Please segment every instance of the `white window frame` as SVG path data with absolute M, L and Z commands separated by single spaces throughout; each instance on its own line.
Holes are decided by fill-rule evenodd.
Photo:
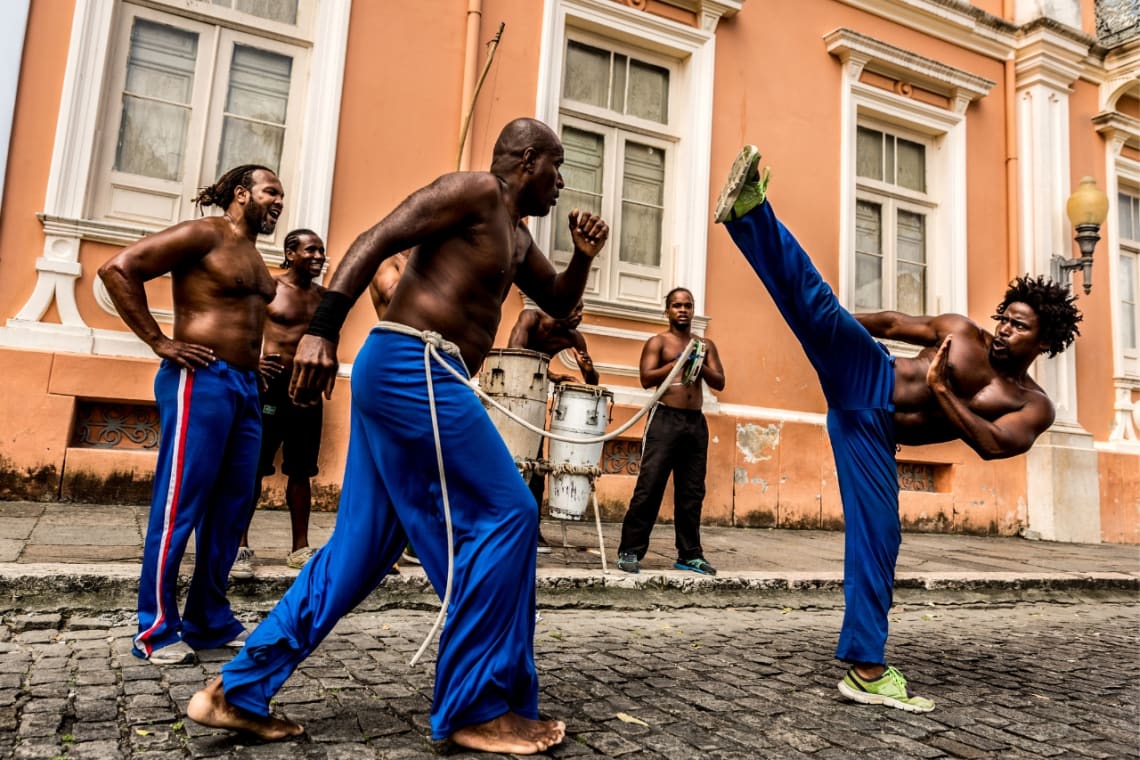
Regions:
M 856 128 L 861 125 L 909 135 L 919 136 L 927 147 L 927 200 L 936 207 L 927 230 L 928 294 L 927 310 L 932 313 L 967 312 L 966 110 L 970 103 L 988 94 L 994 82 L 841 27 L 823 36 L 829 52 L 842 62 L 840 145 L 840 261 L 839 296 L 844 305 L 853 303 L 855 268 L 855 212 L 859 181 L 856 172 Z M 916 85 L 946 97 L 949 107 L 941 108 L 859 81 L 864 70 L 876 72 L 900 82 L 902 92 Z M 899 354 L 915 353 L 916 347 L 892 343 L 892 351 Z
M 283 42 L 220 24 L 221 18 L 205 22 L 126 1 L 116 22 L 109 64 L 110 70 L 101 122 L 106 125 L 96 150 L 97 169 L 92 173 L 87 215 L 97 220 L 165 227 L 196 215 L 191 198 L 198 188 L 212 183 L 219 175 L 217 163 L 233 47 L 239 43 L 289 57 L 292 61 L 284 141 L 278 171 L 289 199 L 289 188 L 296 185 L 296 156 L 299 144 L 309 61 L 309 44 Z M 171 26 L 198 34 L 199 49 L 182 177 L 173 181 L 118 172 L 113 168 L 123 109 L 120 94 L 124 91 L 131 34 L 136 18 Z M 290 226 L 280 225 L 278 234 L 261 242 L 271 248 L 279 248 L 279 239 Z M 228 9 L 219 8 L 219 16 L 224 16 Z
M 536 117 L 561 132 L 562 84 L 567 37 L 587 41 L 592 34 L 602 47 L 631 47 L 634 57 L 646 59 L 645 51 L 672 62 L 670 88 L 671 129 L 677 142 L 668 161 L 663 238 L 670 247 L 661 258 L 672 258 L 672 272 L 663 272 L 662 295 L 677 284 L 691 289 L 699 309 L 704 309 L 710 203 L 708 194 L 700 189 L 709 187 L 715 55 L 715 28 L 721 14 L 739 9 L 740 3 L 701 4 L 703 23 L 699 29 L 606 0 L 545 0 L 536 110 Z M 587 298 L 587 312 L 654 323 L 662 323 L 663 305 L 633 305 L 614 300 L 603 301 Z M 565 223 L 565 210 L 557 209 L 551 215 L 535 221 L 535 237 L 543 251 L 551 251 L 554 223 Z M 701 328 L 708 320 L 703 316 L 694 322 Z
M 867 118 L 856 125 L 922 145 L 924 149 L 926 192 L 918 192 L 893 183 L 856 175 L 855 199 L 879 204 L 884 212 L 881 221 L 883 268 L 883 287 L 882 310 L 897 310 L 897 263 L 897 216 L 899 211 L 911 211 L 924 217 L 925 294 L 924 301 L 928 307 L 940 296 L 933 281 L 934 266 L 932 260 L 937 249 L 932 239 L 933 231 L 937 229 L 938 209 L 929 192 L 931 186 L 930 157 L 934 145 L 928 137 L 897 126 Z M 854 305 L 855 271 L 854 238 L 851 253 L 851 298 L 847 303 Z M 893 283 L 888 289 L 887 283 Z
M 1110 236 L 1109 246 L 1113 260 L 1110 268 L 1113 316 L 1114 325 L 1119 322 L 1121 293 L 1116 290 L 1120 269 L 1119 260 L 1126 255 L 1133 255 L 1137 274 L 1135 278 L 1140 279 L 1140 240 L 1131 239 L 1126 242 L 1120 233 L 1118 195 L 1124 193 L 1140 199 L 1140 163 L 1123 159 L 1118 165 L 1116 191 L 1111 198 L 1110 226 L 1115 227 L 1115 234 Z M 1113 335 L 1120 369 L 1118 375 L 1140 383 L 1140 346 L 1124 347 L 1122 325 L 1117 325 Z M 1140 282 L 1136 282 L 1134 294 L 1140 296 Z M 1140 337 L 1140 324 L 1136 324 L 1136 334 Z M 1140 313 L 1136 319 L 1140 323 Z
M 75 2 L 49 178 L 43 212 L 39 215 L 45 230 L 44 254 L 36 261 L 36 288 L 19 312 L 0 329 L 0 346 L 153 358 L 153 354 L 132 332 L 89 328 L 79 313 L 74 285 L 83 272 L 79 257 L 80 242 L 86 239 L 125 246 L 154 231 L 156 227 L 108 222 L 89 218 L 89 187 L 95 168 L 96 145 L 105 99 L 103 72 L 107 72 L 115 21 L 121 2 Z M 327 237 L 351 0 L 322 0 L 312 6 L 312 16 L 300 12 L 297 27 L 307 29 L 313 51 L 303 115 L 294 187 L 287 187 L 286 222 L 297 221 Z M 266 21 L 252 24 L 246 15 L 219 8 L 215 10 L 243 18 L 245 30 L 260 30 L 279 40 L 287 26 Z M 147 6 L 179 9 L 192 18 L 198 3 L 185 0 L 167 5 L 166 0 L 142 0 Z M 99 278 L 93 278 L 96 298 L 105 309 L 109 301 Z M 45 323 L 41 320 L 55 304 L 60 323 Z
M 670 216 L 671 198 L 676 196 L 673 163 L 676 141 L 659 133 L 635 132 L 623 123 L 615 123 L 611 117 L 604 120 L 592 120 L 563 108 L 558 129 L 560 135 L 564 126 L 604 135 L 606 144 L 604 162 L 606 169 L 603 179 L 601 215 L 610 225 L 609 242 L 603 252 L 607 264 L 606 272 L 596 260 L 592 263 L 585 298 L 628 305 L 641 305 L 659 312 L 665 293 L 673 286 L 667 285 L 676 266 L 672 256 L 676 248 L 669 236 L 672 230 Z M 622 194 L 620 169 L 625 146 L 630 140 L 661 149 L 665 155 L 665 181 L 663 201 L 661 264 L 653 267 L 619 260 L 619 244 L 622 228 L 621 210 Z M 646 299 L 623 295 L 623 280 L 633 278 L 641 282 L 657 281 L 657 292 Z M 563 267 L 569 262 L 570 252 L 554 251 L 554 225 L 550 224 L 550 240 L 543 246 L 557 266 Z M 555 221 L 565 223 L 566 208 L 551 213 Z

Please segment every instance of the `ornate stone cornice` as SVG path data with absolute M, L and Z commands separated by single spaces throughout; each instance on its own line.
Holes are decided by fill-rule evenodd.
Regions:
M 889 44 L 847 28 L 839 28 L 824 36 L 828 52 L 840 58 L 848 67 L 853 79 L 857 80 L 863 69 L 881 74 L 906 84 L 913 85 L 946 96 L 951 102 L 955 111 L 960 112 L 970 103 L 985 96 L 995 86 L 996 82 Z
M 1039 84 L 1044 84 L 1059 90 L 1069 91 L 1072 85 L 1083 73 L 1082 63 L 1089 52 L 1092 43 L 1091 39 L 1076 33 L 1066 27 L 1048 19 L 1040 19 L 1018 31 L 1018 47 L 1015 54 L 1016 66 L 1016 83 L 1018 88 Z
M 1097 132 L 1103 136 L 1110 145 L 1116 145 L 1114 153 L 1119 153 L 1119 146 L 1127 145 L 1135 149 L 1140 149 L 1140 120 L 1114 111 L 1101 113 L 1091 119 Z

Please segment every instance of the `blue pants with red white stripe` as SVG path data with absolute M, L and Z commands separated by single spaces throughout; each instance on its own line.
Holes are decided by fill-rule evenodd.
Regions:
M 156 375 L 154 388 L 161 426 L 159 454 L 143 555 L 138 602 L 139 632 L 134 640 L 134 654 L 143 657 L 180 639 L 194 649 L 219 647 L 245 630 L 233 614 L 226 596 L 227 579 L 251 508 L 260 448 L 261 424 L 257 373 L 235 368 L 220 360 L 192 372 L 164 359 Z M 196 533 L 195 566 L 181 617 L 177 605 L 177 573 L 192 530 Z
M 767 201 L 743 217 L 724 226 L 761 279 L 819 377 L 828 406 L 827 427 L 836 465 L 845 519 L 845 562 L 844 569 L 845 613 L 836 656 L 851 663 L 884 664 L 895 566 L 901 541 L 893 419 L 894 359 L 840 303 L 793 236 L 775 216 Z
M 355 358 L 352 375 L 351 429 L 342 490 L 333 534 L 305 566 L 273 611 L 250 635 L 242 651 L 222 669 L 223 688 L 228 702 L 257 715 L 269 715 L 269 700 L 338 622 L 379 584 L 409 539 L 435 589 L 442 595 L 447 575 L 447 535 L 424 363 L 424 343 L 418 338 L 376 327 Z M 537 720 L 538 685 L 533 653 L 538 515 L 529 491 L 501 437 L 472 390 L 432 359 L 430 364 L 455 546 L 453 590 L 439 644 L 431 722 L 433 738 L 444 739 L 463 727 L 489 721 L 509 711 Z M 463 376 L 467 372 L 459 358 L 443 356 Z

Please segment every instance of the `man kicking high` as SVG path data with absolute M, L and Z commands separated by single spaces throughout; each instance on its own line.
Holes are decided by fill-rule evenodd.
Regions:
M 885 650 L 895 565 L 901 540 L 895 444 L 920 445 L 961 439 L 987 461 L 1024 454 L 1055 419 L 1054 405 L 1028 374 L 1038 354 L 1056 355 L 1074 342 L 1081 317 L 1066 287 L 1038 277 L 1022 276 L 1012 281 L 994 315 L 997 326 L 992 334 L 962 315 L 912 316 L 893 311 L 852 315 L 843 308 L 806 253 L 765 202 L 768 172 L 758 173 L 760 154 L 754 145 L 742 148 L 715 206 L 715 221 L 724 225 L 763 283 L 818 374 L 828 407 L 827 426 L 836 464 L 846 526 L 844 582 L 846 607 L 836 656 L 852 666 L 838 687 L 843 696 L 865 704 L 881 704 L 913 712 L 929 712 L 935 702 L 910 693 L 902 673 L 886 664 Z M 914 358 L 892 357 L 876 339 L 892 339 L 925 346 Z

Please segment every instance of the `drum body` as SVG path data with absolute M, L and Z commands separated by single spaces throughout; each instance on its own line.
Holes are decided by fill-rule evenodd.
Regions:
M 485 358 L 479 379 L 481 389 L 501 405 L 540 430 L 544 429 L 547 407 L 549 357 L 543 353 L 522 349 L 491 349 Z M 484 402 L 488 414 L 517 464 L 535 460 L 542 435 L 531 431 L 507 417 L 497 409 Z
M 560 467 L 564 469 L 580 469 L 598 466 L 604 444 L 600 442 L 588 444 L 568 443 L 552 439 L 548 443 L 548 460 L 552 468 L 548 501 L 550 516 L 557 519 L 580 520 L 584 518 L 591 492 L 591 476 L 585 473 L 559 472 Z M 565 383 L 556 386 L 550 424 L 550 432 L 581 438 L 602 436 L 608 423 L 613 394 L 608 390 L 598 386 Z

